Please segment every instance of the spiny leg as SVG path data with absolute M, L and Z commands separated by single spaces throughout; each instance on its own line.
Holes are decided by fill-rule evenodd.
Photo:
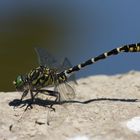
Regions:
M 45 95 L 47 95 L 51 96 L 56 97 L 56 101 L 55 99 L 56 102 L 59 96 L 56 94 L 59 94 L 59 92 L 50 90 L 42 89 L 40 90 L 35 90 L 33 91 L 38 93 L 34 95 L 36 96 L 39 92 L 40 93 Z M 48 94 L 46 94 L 46 93 L 47 93 Z
M 25 90 L 22 95 L 20 101 L 21 103 L 23 99 L 28 93 L 28 90 Z
M 25 90 L 22 95 L 20 100 L 19 100 L 18 104 L 21 105 L 24 97 L 26 97 L 27 93 L 28 95 L 28 90 Z M 20 108 L 24 107 L 26 104 L 23 104 Z M 16 108 L 16 106 L 13 107 Z
M 26 111 L 28 108 L 29 106 L 31 110 L 33 108 L 32 105 L 34 101 L 35 98 L 34 97 L 32 90 L 29 90 L 31 98 L 31 100 L 26 107 L 24 111 Z
M 56 91 L 48 90 L 42 89 L 40 90 L 36 90 L 38 95 L 38 93 L 41 93 L 42 94 L 51 96 L 56 97 L 55 101 L 53 102 L 57 102 L 59 100 L 57 99 L 61 100 L 59 99 L 60 97 L 60 93 Z M 55 104 L 52 104 L 48 107 L 51 109 L 54 111 L 55 111 L 55 107 L 54 109 L 53 106 Z M 47 95 L 46 93 L 47 91 Z

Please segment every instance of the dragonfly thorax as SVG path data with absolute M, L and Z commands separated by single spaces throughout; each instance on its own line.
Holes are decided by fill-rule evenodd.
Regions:
M 50 69 L 44 66 L 40 66 L 36 68 L 31 70 L 26 76 L 19 75 L 14 82 L 13 82 L 16 87 L 17 90 L 20 91 L 29 90 L 29 89 L 31 90 L 43 88 L 43 87 L 54 86 L 64 82 L 68 79 L 67 78 L 64 73 L 57 73 L 57 70 L 55 69 Z
M 56 85 L 64 82 L 67 81 L 67 78 L 64 73 L 59 73 L 58 74 L 57 69 L 53 68 L 54 69 L 50 68 L 50 69 L 44 66 L 39 66 L 41 67 L 38 67 L 32 70 L 31 71 L 28 75 L 28 79 L 30 82 L 30 86 L 31 84 L 32 88 L 36 88 L 37 89 L 50 86 L 56 86 Z
M 28 80 L 31 88 L 33 88 L 38 89 L 43 87 L 52 86 L 54 85 L 54 80 L 56 76 L 56 71 L 54 69 L 50 69 L 44 66 L 40 66 L 30 71 L 28 75 Z

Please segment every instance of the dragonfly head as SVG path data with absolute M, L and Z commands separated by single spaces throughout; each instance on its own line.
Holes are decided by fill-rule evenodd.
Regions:
M 18 76 L 17 76 L 16 80 L 13 81 L 13 83 L 18 91 L 23 91 L 25 87 L 26 83 L 27 79 L 26 81 L 26 76 L 20 75 Z

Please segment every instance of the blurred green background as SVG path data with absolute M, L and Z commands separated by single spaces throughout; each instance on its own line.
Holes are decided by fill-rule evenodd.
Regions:
M 84 61 L 105 51 L 112 49 L 121 45 L 132 43 L 136 43 L 140 41 L 140 27 L 139 29 L 140 21 L 139 17 L 140 11 L 140 7 L 139 9 L 140 1 L 138 0 L 131 1 L 123 0 L 113 1 L 109 0 L 105 1 L 99 0 L 89 1 L 77 0 L 68 1 L 60 0 L 59 2 L 49 1 L 38 1 L 40 0 L 22 1 L 7 0 L 5 1 L 0 1 L 0 63 L 1 67 L 0 72 L 0 91 L 8 91 L 15 90 L 12 82 L 18 74 L 26 73 L 38 65 L 36 54 L 34 50 L 35 47 L 42 47 L 47 48 L 47 50 L 55 55 L 60 58 L 67 56 L 71 61 L 73 65 L 80 63 Z M 105 61 L 87 68 L 80 72 L 78 72 L 77 77 L 81 77 L 96 74 L 110 74 L 123 73 L 133 69 L 140 70 L 140 66 L 138 62 L 140 58 L 140 54 L 136 54 L 120 55 L 111 59 Z
M 64 46 L 64 40 L 66 35 L 69 31 L 69 25 L 71 21 L 75 18 L 71 13 L 67 13 L 72 9 L 66 9 L 70 6 L 64 7 L 62 2 L 61 4 L 58 3 L 51 5 L 54 3 L 46 2 L 24 2 L 10 1 L 4 2 L 0 1 L 0 12 L 1 16 L 0 21 L 0 62 L 1 66 L 0 75 L 1 79 L 0 88 L 3 91 L 14 90 L 12 82 L 18 74 L 22 74 L 29 72 L 33 68 L 38 66 L 37 58 L 34 49 L 36 47 L 46 47 L 50 51 L 63 54 L 68 48 Z

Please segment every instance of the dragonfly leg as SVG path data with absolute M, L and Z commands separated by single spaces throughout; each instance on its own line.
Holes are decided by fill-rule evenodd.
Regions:
M 35 96 L 33 95 L 33 91 L 30 90 L 29 93 L 30 91 L 31 100 L 28 104 L 25 109 L 25 111 L 30 107 L 31 110 L 33 108 L 32 105 L 34 101 L 35 97 L 34 99 Z
M 22 95 L 20 101 L 21 103 L 23 99 L 28 93 L 28 90 L 25 90 Z
M 46 90 L 42 89 L 43 90 L 36 90 L 38 95 L 38 93 L 40 93 L 46 95 L 52 96 L 56 98 L 54 101 L 55 102 L 59 101 L 60 97 L 60 96 L 59 92 L 50 90 Z M 54 111 L 55 111 L 55 107 L 54 109 L 53 106 L 55 104 L 52 104 L 48 107 L 51 109 Z
M 39 93 L 46 95 L 52 96 L 57 98 L 56 99 L 55 101 L 57 101 L 58 95 L 59 93 L 55 91 L 50 90 L 46 90 L 42 89 L 40 90 L 36 90 L 37 94 L 36 92 L 35 96 Z
M 28 94 L 28 90 L 25 90 L 22 95 L 18 103 L 20 105 L 21 105 L 24 97 Z M 23 107 L 27 104 L 22 104 L 24 105 L 20 106 L 21 109 Z M 16 108 L 16 106 L 13 107 Z

